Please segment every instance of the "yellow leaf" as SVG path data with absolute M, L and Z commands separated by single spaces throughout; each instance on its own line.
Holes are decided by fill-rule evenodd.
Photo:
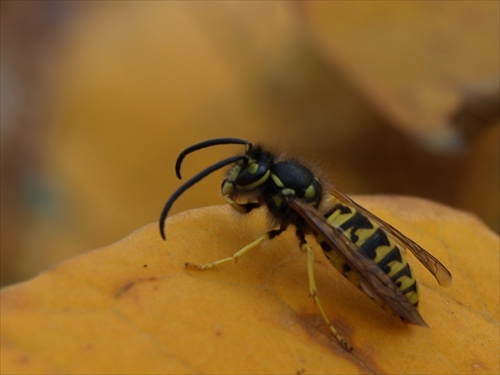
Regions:
M 2 373 L 388 373 L 498 373 L 499 309 L 499 238 L 474 217 L 438 204 L 412 198 L 358 197 L 359 202 L 421 244 L 447 265 L 454 277 L 452 288 L 442 288 L 410 254 L 410 259 L 421 286 L 420 312 L 429 325 L 429 329 L 405 324 L 376 305 L 337 273 L 310 239 L 315 249 L 315 270 L 318 292 L 329 317 L 354 347 L 354 352 L 347 353 L 330 334 L 308 293 L 305 255 L 300 251 L 293 229 L 247 254 L 236 263 L 201 272 L 184 270 L 184 262 L 208 262 L 230 255 L 268 229 L 263 209 L 244 216 L 234 213 L 228 206 L 216 206 L 184 212 L 170 218 L 166 224 L 167 242 L 161 240 L 156 223 L 145 226 L 123 240 L 112 245 L 63 262 L 27 282 L 3 289 L 1 296 L 1 359 Z

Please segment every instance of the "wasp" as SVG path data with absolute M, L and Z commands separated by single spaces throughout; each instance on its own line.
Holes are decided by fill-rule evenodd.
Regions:
M 343 338 L 327 316 L 318 297 L 313 268 L 313 252 L 306 240 L 306 234 L 313 234 L 331 264 L 347 279 L 385 309 L 400 317 L 404 322 L 426 327 L 426 323 L 418 311 L 419 291 L 416 279 L 404 255 L 405 249 L 410 250 L 419 261 L 426 267 L 442 286 L 450 286 L 452 279 L 451 274 L 441 262 L 417 244 L 390 225 L 359 205 L 342 192 L 319 178 L 308 168 L 296 160 L 274 154 L 245 140 L 234 138 L 217 138 L 192 145 L 180 153 L 175 164 L 176 175 L 181 180 L 181 165 L 187 155 L 204 148 L 229 144 L 240 144 L 245 146 L 245 153 L 224 159 L 206 168 L 180 186 L 167 201 L 161 214 L 159 223 L 161 236 L 165 239 L 165 221 L 172 206 L 181 194 L 208 175 L 226 166 L 233 164 L 222 183 L 221 192 L 227 202 L 238 212 L 246 214 L 263 205 L 267 207 L 273 223 L 273 228 L 229 257 L 206 264 L 185 263 L 186 269 L 205 270 L 239 258 L 264 241 L 273 239 L 292 225 L 295 229 L 300 247 L 307 255 L 307 265 L 310 294 L 329 329 L 345 349 L 352 350 L 352 346 Z M 326 199 L 323 190 L 327 190 L 331 199 Z

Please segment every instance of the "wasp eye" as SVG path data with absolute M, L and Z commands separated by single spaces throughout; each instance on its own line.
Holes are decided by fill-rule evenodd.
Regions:
M 271 170 L 273 163 L 273 158 L 271 154 L 258 149 L 256 149 L 249 155 L 247 160 L 240 164 L 240 169 L 235 173 L 234 182 L 236 189 L 240 191 L 251 191 L 266 183 L 271 174 Z M 228 179 L 231 180 L 231 173 Z
M 252 162 L 247 165 L 248 166 L 239 173 L 236 181 L 237 185 L 242 186 L 246 186 L 260 180 L 269 171 L 269 167 L 263 164 L 259 164 L 256 162 Z

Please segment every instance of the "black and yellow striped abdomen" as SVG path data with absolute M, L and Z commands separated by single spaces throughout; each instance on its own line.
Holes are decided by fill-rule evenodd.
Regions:
M 414 306 L 418 306 L 419 299 L 418 286 L 416 280 L 406 259 L 390 234 L 383 230 L 379 225 L 350 206 L 337 202 L 324 216 L 330 226 L 341 231 L 344 236 L 355 245 L 359 253 L 370 259 L 381 268 L 396 285 L 399 289 Z M 340 272 L 352 283 L 359 288 L 363 289 L 359 273 L 350 267 L 337 251 L 333 251 L 319 235 L 317 238 L 326 256 L 334 267 Z

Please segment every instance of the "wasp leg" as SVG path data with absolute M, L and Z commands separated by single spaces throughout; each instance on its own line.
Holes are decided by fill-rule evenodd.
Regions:
M 252 249 L 256 247 L 261 243 L 267 240 L 271 240 L 283 232 L 287 227 L 281 227 L 281 228 L 269 231 L 265 233 L 255 240 L 249 244 L 242 248 L 234 254 L 232 256 L 215 261 L 211 263 L 203 264 L 194 264 L 189 262 L 185 263 L 185 268 L 193 270 L 204 270 L 209 269 L 232 260 L 236 261 L 242 256 Z
M 231 199 L 229 196 L 225 195 L 224 197 L 227 203 L 231 205 L 235 210 L 243 214 L 247 214 L 248 213 L 254 209 L 260 207 L 260 204 L 257 202 L 253 202 L 243 203 L 245 204 L 238 203 Z
M 352 347 L 347 340 L 342 337 L 338 332 L 325 313 L 318 296 L 317 295 L 317 290 L 314 275 L 314 263 L 313 252 L 311 247 L 306 241 L 303 233 L 297 231 L 297 234 L 300 240 L 301 250 L 307 252 L 307 265 L 309 284 L 309 292 L 330 330 L 343 347 L 348 351 L 352 351 Z

